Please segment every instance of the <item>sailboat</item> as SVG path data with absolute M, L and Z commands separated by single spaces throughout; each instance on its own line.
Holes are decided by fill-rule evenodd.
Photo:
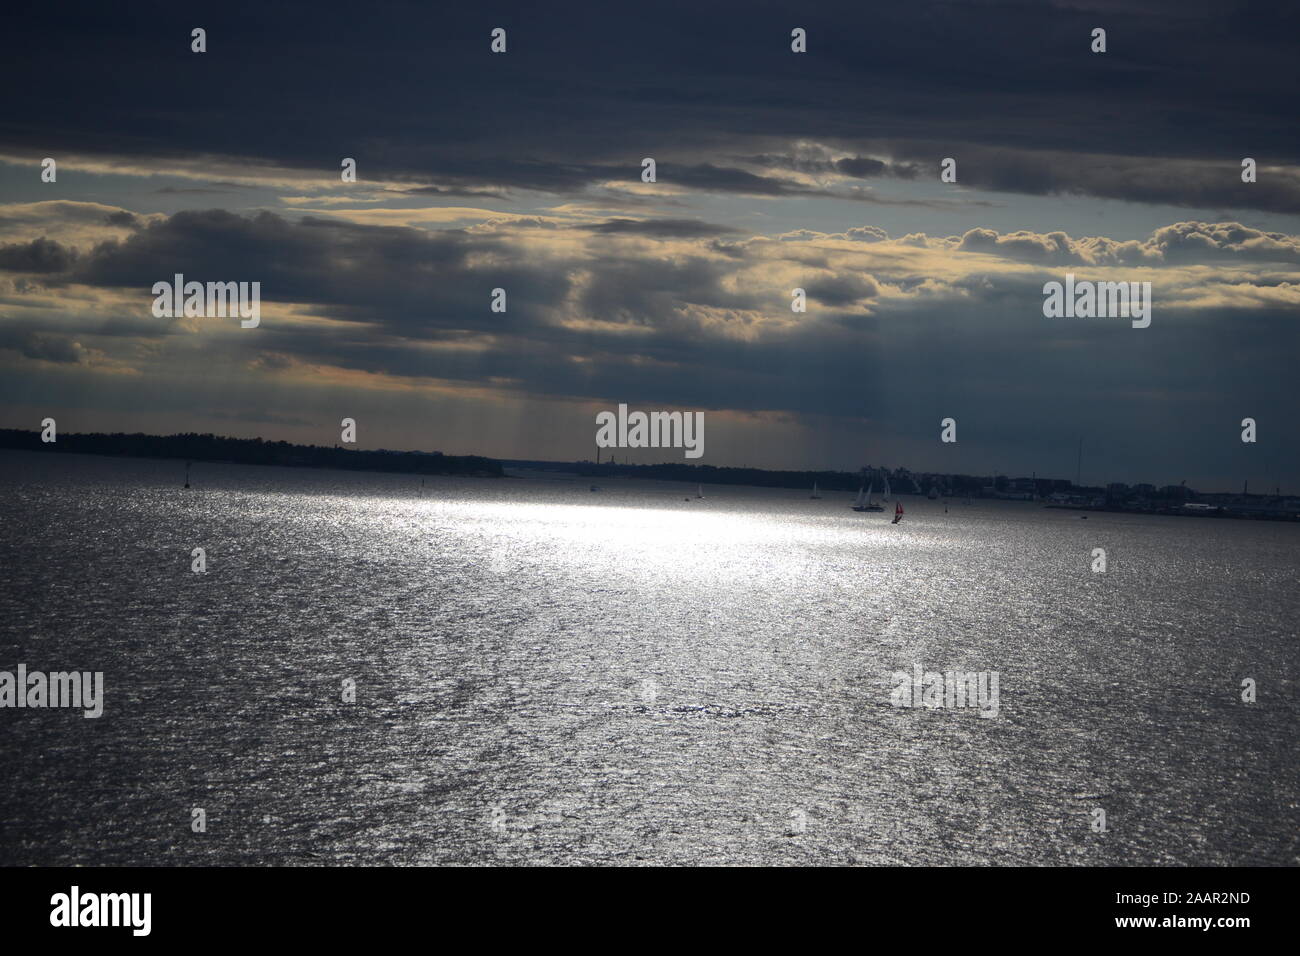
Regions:
M 697 485 L 697 492 L 696 499 L 703 499 L 704 497 L 702 489 L 702 485 Z
M 902 520 L 904 513 L 904 511 L 900 501 L 896 505 L 895 515 L 891 523 L 896 524 Z
M 809 499 L 820 500 L 822 496 L 818 492 L 818 487 L 816 481 Z
M 855 501 L 851 508 L 856 512 L 879 512 L 884 510 L 881 506 L 873 504 L 871 500 L 874 489 L 874 484 L 872 481 L 865 490 L 861 488 Z
M 186 465 L 185 482 L 183 486 L 184 489 L 188 489 L 191 488 L 190 481 L 190 471 L 191 463 L 187 461 Z
M 882 498 L 882 502 L 889 503 L 891 496 L 891 491 L 887 474 L 884 479 L 884 489 Z

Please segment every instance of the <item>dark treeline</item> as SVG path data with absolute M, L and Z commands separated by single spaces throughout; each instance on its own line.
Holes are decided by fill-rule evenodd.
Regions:
M 465 475 L 502 477 L 501 462 L 481 456 L 451 456 L 436 452 L 361 451 L 337 447 L 311 446 L 194 433 L 160 436 L 141 434 L 59 434 L 55 442 L 43 443 L 39 432 L 0 428 L 0 448 L 130 457 L 164 458 L 253 464 L 443 475 Z

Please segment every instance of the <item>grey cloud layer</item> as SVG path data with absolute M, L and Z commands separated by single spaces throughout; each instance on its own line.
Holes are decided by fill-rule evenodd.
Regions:
M 1199 208 L 1300 211 L 1296 166 L 1294 45 L 1300 14 L 1291 4 L 1137 4 L 951 3 L 919 1 L 902 5 L 820 4 L 810 11 L 742 4 L 656 3 L 653 12 L 599 2 L 551 4 L 542 17 L 529 5 L 507 5 L 491 13 L 510 33 L 510 53 L 488 54 L 486 14 L 474 7 L 369 4 L 364 13 L 304 4 L 261 5 L 252 19 L 234 5 L 204 10 L 211 51 L 194 56 L 187 46 L 192 17 L 162 3 L 142 2 L 110 15 L 98 4 L 21 5 L 8 13 L 0 83 L 23 91 L 0 118 L 0 150 L 38 159 L 53 152 L 136 158 L 144 170 L 195 155 L 243 157 L 269 171 L 282 167 L 336 174 L 338 156 L 358 156 L 365 177 L 404 182 L 438 195 L 498 195 L 515 188 L 571 195 L 605 180 L 635 181 L 643 155 L 661 160 L 664 178 L 691 190 L 769 197 L 825 193 L 873 201 L 873 194 L 793 179 L 787 173 L 904 180 L 931 176 L 941 156 L 958 157 L 962 184 L 1016 193 L 1088 195 Z M 1240 183 L 1236 163 L 1246 155 L 1272 170 L 1250 187 Z M 844 154 L 829 158 L 789 148 L 795 140 L 829 144 Z M 1101 22 L 1110 35 L 1107 54 L 1089 53 L 1090 31 Z M 808 29 L 809 53 L 789 52 L 792 22 Z
M 986 453 L 1052 439 L 1064 422 L 1109 434 L 1115 448 L 1139 448 L 1139 430 L 1154 448 L 1203 441 L 1204 422 L 1256 414 L 1286 448 L 1294 356 L 1300 348 L 1297 237 L 1232 223 L 1175 222 L 1140 241 L 971 228 L 960 236 L 891 238 L 877 226 L 772 239 L 724 232 L 697 220 L 500 221 L 438 232 L 321 219 L 199 211 L 133 220 L 127 235 L 76 244 L 45 239 L 0 244 L 0 361 L 6 365 L 5 401 L 51 377 L 49 370 L 81 370 L 81 385 L 60 385 L 60 395 L 96 386 L 96 407 L 156 406 L 162 394 L 184 406 L 190 383 L 223 382 L 243 404 L 271 395 L 283 421 L 311 421 L 311 401 L 341 373 L 376 376 L 346 385 L 349 394 L 388 383 L 498 392 L 544 407 L 548 401 L 617 401 L 868 422 L 870 435 L 929 434 L 943 416 L 956 413 Z M 1123 322 L 1062 322 L 1043 318 L 1041 287 L 1067 269 L 1100 278 L 1151 277 L 1158 292 L 1153 326 L 1137 332 Z M 151 287 L 178 271 L 193 280 L 262 282 L 263 325 L 247 332 L 151 317 Z M 808 314 L 791 313 L 789 290 L 799 284 L 809 292 Z M 491 289 L 507 289 L 509 312 L 490 312 Z M 59 215 L 77 222 L 80 211 L 59 206 Z
M 962 330 L 987 309 L 985 334 L 1016 327 L 1028 338 L 1004 341 L 1010 363 L 1061 343 L 1061 329 L 1044 338 L 1040 307 L 1043 276 L 1021 266 L 1170 269 L 1191 264 L 1231 269 L 1204 282 L 1266 283 L 1254 269 L 1294 276 L 1300 239 L 1231 223 L 1176 223 L 1140 242 L 972 229 L 960 237 L 909 236 L 895 241 L 871 225 L 832 235 L 808 232 L 792 241 L 731 238 L 699 221 L 616 220 L 538 231 L 537 222 L 436 232 L 262 213 L 248 218 L 213 209 L 139 222 L 129 236 L 80 249 L 43 239 L 0 247 L 0 267 L 24 282 L 29 272 L 55 292 L 85 287 L 136 296 L 138 314 L 90 315 L 67 335 L 160 337 L 173 329 L 148 315 L 151 285 L 176 273 L 201 281 L 260 281 L 264 303 L 279 303 L 317 316 L 347 320 L 346 326 L 265 323 L 256 336 L 238 340 L 269 374 L 301 361 L 395 375 L 473 382 L 502 378 L 533 394 L 606 398 L 632 386 L 663 402 L 690 399 L 705 405 L 831 413 L 862 381 L 862 364 L 880 361 L 867 355 L 904 325 Z M 56 355 L 57 338 L 33 339 L 40 327 L 10 318 L 8 346 L 33 359 Z M 801 283 L 813 304 L 806 318 L 789 313 L 789 287 Z M 489 311 L 491 289 L 507 289 L 508 312 Z M 470 343 L 474 348 L 429 351 L 418 344 Z M 890 362 L 919 366 L 923 355 L 903 354 Z M 1020 312 L 1014 320 L 995 316 L 1011 305 Z M 1286 300 L 1277 300 L 1276 314 L 1287 315 Z M 983 256 L 1005 264 L 990 271 Z M 814 368 L 816 383 L 799 381 Z

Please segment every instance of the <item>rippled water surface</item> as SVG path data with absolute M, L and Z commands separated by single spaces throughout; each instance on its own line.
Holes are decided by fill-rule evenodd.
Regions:
M 707 486 L 701 502 L 690 486 L 610 481 L 596 494 L 581 480 L 420 478 L 213 464 L 194 466 L 195 489 L 181 490 L 182 464 L 0 451 L 0 669 L 104 671 L 105 715 L 89 721 L 73 710 L 0 709 L 0 862 L 8 864 L 503 863 L 1295 864 L 1298 860 L 1296 648 L 1300 603 L 1300 527 L 1286 524 L 1073 513 L 1017 503 L 950 504 L 905 497 L 906 520 L 849 511 L 849 495 Z M 892 707 L 893 671 L 998 671 L 999 714 Z M 1092 548 L 1107 549 L 1109 572 L 1090 572 Z M 206 548 L 207 574 L 191 573 L 193 547 Z M 1258 703 L 1241 702 L 1242 679 L 1258 681 Z M 191 832 L 194 807 L 206 810 L 206 833 Z M 1105 809 L 1107 833 L 1091 830 L 1095 808 Z M 356 703 L 343 702 L 343 680 L 356 681 Z

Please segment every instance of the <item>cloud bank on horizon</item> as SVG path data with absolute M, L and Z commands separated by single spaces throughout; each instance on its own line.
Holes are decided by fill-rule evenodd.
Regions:
M 1297 12 L 1255 4 L 971 3 L 879 10 L 658 6 L 644 11 L 575 4 L 497 13 L 377 3 L 366 8 L 231 7 L 17 12 L 0 75 L 24 94 L 0 121 L 0 425 L 26 428 L 57 412 L 62 430 L 206 431 L 332 444 L 342 416 L 357 418 L 362 444 L 561 460 L 593 456 L 594 412 L 617 405 L 705 410 L 710 425 L 705 463 L 818 468 L 886 464 L 947 471 L 1072 476 L 1078 438 L 1088 441 L 1087 479 L 1295 488 L 1300 471 L 1294 360 L 1300 349 L 1300 176 L 1293 127 Z M 253 330 L 215 317 L 155 317 L 151 287 L 178 274 L 200 281 L 260 281 L 262 322 Z M 1044 317 L 1043 288 L 1065 279 L 1152 284 L 1153 323 Z M 958 419 L 960 442 L 940 445 L 939 421 Z M 1260 443 L 1242 445 L 1239 422 L 1257 419 Z M 507 29 L 507 53 L 489 52 L 490 30 Z M 791 53 L 790 30 L 807 29 L 808 53 Z M 190 52 L 192 27 L 207 29 L 207 53 Z M 1108 51 L 1091 53 L 1090 32 L 1105 27 Z M 357 182 L 340 181 L 342 158 L 356 158 Z M 42 158 L 57 160 L 57 181 L 42 182 Z M 956 159 L 956 183 L 939 178 L 945 157 Z M 806 291 L 807 312 L 791 311 L 792 289 Z M 495 288 L 509 294 L 505 313 L 489 308 Z M 656 159 L 656 181 L 642 181 L 642 158 Z M 1255 182 L 1243 182 L 1242 158 L 1255 160 Z

